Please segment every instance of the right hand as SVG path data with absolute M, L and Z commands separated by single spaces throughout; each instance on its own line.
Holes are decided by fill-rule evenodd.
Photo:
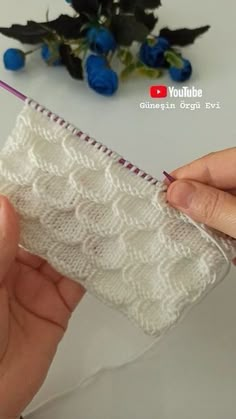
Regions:
M 207 225 L 236 239 L 236 148 L 232 148 L 210 154 L 203 157 L 172 172 L 171 174 L 177 181 L 172 183 L 168 188 L 167 197 L 169 203 L 196 221 Z

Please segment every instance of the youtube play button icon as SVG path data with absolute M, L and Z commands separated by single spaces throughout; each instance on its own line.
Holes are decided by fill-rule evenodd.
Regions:
M 168 93 L 167 86 L 160 85 L 158 86 L 151 86 L 150 89 L 150 96 L 153 98 L 163 98 L 167 97 Z

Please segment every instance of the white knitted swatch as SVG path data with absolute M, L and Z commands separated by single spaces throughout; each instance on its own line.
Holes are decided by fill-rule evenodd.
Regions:
M 179 319 L 186 309 L 198 301 L 224 277 L 228 265 L 227 258 L 235 257 L 235 247 L 232 240 L 219 236 L 192 224 L 188 218 L 168 206 L 166 202 L 166 189 L 164 185 L 125 162 L 121 163 L 121 158 L 97 142 L 33 102 L 29 100 L 17 120 L 17 124 L 0 155 L 0 192 L 8 196 L 20 215 L 21 229 L 21 245 L 31 252 L 44 258 L 61 273 L 83 284 L 86 289 L 110 306 L 121 311 L 150 335 L 159 336 Z

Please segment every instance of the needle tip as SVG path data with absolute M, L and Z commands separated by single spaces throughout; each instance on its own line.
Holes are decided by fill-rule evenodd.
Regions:
M 174 178 L 169 174 L 165 171 L 163 173 L 166 178 L 172 183 L 176 181 L 176 179 Z
M 26 96 L 12 87 L 6 83 L 4 81 L 0 80 L 0 87 L 1 87 L 12 94 L 17 97 L 21 100 L 25 101 L 27 98 Z

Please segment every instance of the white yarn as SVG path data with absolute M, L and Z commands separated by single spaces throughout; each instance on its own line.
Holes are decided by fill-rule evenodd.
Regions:
M 197 302 L 223 278 L 236 249 L 233 241 L 201 227 L 192 222 L 188 218 L 172 208 L 166 202 L 166 186 L 140 171 L 128 163 L 120 164 L 120 157 L 59 118 L 55 121 L 55 116 L 33 102 L 29 100 L 18 118 L 17 123 L 0 156 L 0 192 L 8 196 L 20 215 L 21 231 L 21 245 L 31 252 L 44 258 L 58 271 L 81 283 L 90 292 L 110 306 L 120 311 L 148 334 L 158 336 L 174 325 L 186 310 Z
M 105 373 L 118 371 L 130 365 L 134 365 L 140 358 L 140 357 L 149 352 L 154 345 L 158 341 L 155 339 L 143 350 L 134 356 L 130 357 L 127 361 L 121 364 L 117 365 L 111 365 L 104 367 L 98 367 L 95 372 L 90 375 L 79 381 L 74 385 L 66 389 L 66 390 L 55 395 L 38 404 L 37 406 L 32 409 L 28 410 L 26 415 L 24 415 L 24 418 L 29 418 L 36 413 L 38 414 L 42 413 L 42 410 L 52 404 L 57 402 L 59 400 L 63 399 L 81 389 L 86 387 L 100 379 Z

